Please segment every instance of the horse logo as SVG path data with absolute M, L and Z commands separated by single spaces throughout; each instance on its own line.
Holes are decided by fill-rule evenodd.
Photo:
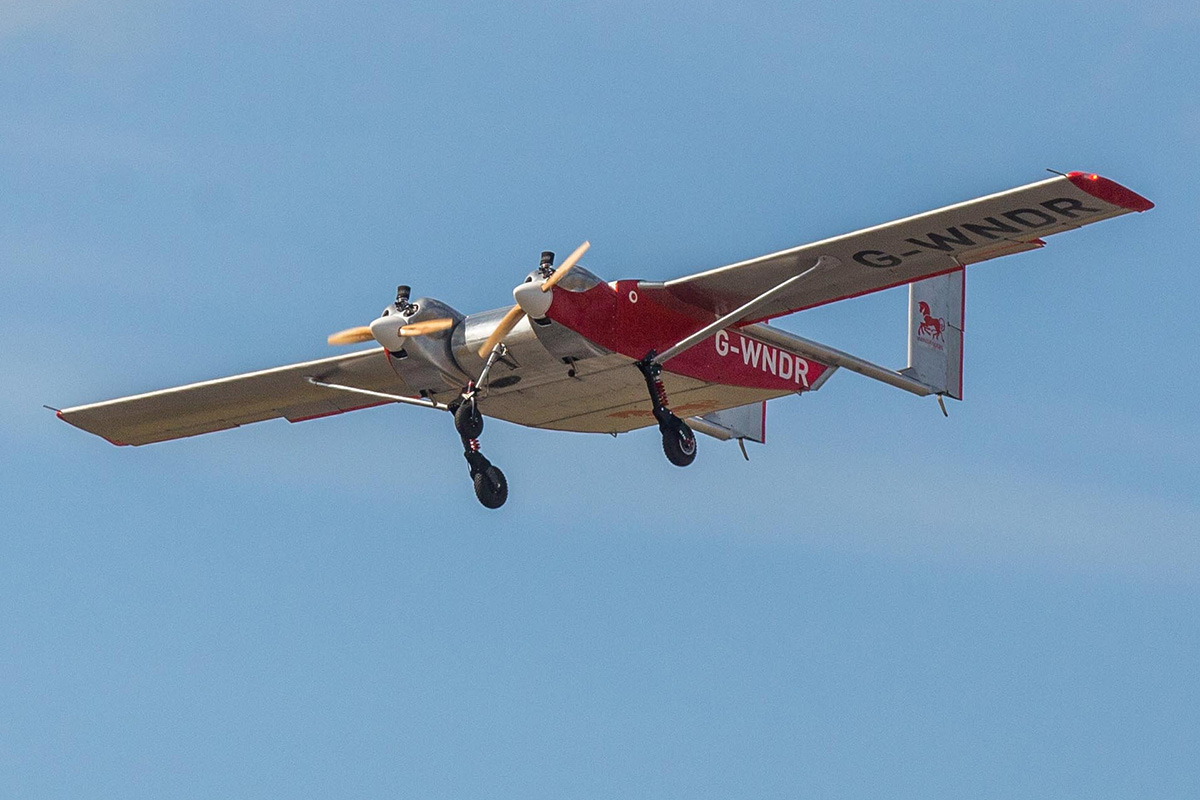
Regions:
M 931 309 L 928 303 L 924 301 L 919 301 L 918 306 L 923 319 L 918 329 L 918 335 L 923 335 L 935 340 L 941 341 L 943 337 L 943 333 L 946 327 L 946 322 L 944 318 L 932 316 Z

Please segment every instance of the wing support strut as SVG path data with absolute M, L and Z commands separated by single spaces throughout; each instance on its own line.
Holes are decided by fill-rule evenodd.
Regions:
M 306 378 L 307 382 L 316 386 L 388 400 L 394 402 L 446 411 L 450 410 L 447 405 L 425 398 L 416 398 L 393 394 L 374 391 L 338 384 L 327 383 L 310 376 Z
M 813 266 L 779 284 L 718 319 L 653 357 L 654 362 L 661 365 L 671 358 L 696 345 L 767 305 L 777 297 L 812 273 L 820 269 L 829 269 L 839 265 L 840 261 L 832 256 L 820 255 Z
M 758 339 L 835 367 L 839 367 L 923 397 L 936 394 L 936 390 L 904 374 L 873 363 L 836 349 L 798 336 L 776 327 L 756 324 L 743 328 L 746 332 Z

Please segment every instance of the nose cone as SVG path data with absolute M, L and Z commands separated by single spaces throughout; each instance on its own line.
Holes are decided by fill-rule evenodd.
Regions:
M 513 291 L 514 299 L 521 309 L 533 319 L 544 319 L 553 301 L 553 292 L 542 292 L 541 287 L 541 281 L 534 281 L 520 284 Z
M 373 321 L 369 326 L 374 339 L 389 351 L 396 351 L 403 348 L 403 338 L 398 334 L 399 330 L 405 323 L 405 318 L 399 314 L 392 314 L 387 316 L 382 316 Z

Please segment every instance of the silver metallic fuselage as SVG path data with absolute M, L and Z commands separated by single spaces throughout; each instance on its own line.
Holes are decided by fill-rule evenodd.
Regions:
M 430 335 L 404 337 L 398 350 L 391 350 L 392 367 L 410 389 L 427 396 L 457 395 L 468 382 L 477 378 L 486 361 L 477 353 L 509 309 L 503 308 L 465 315 L 436 299 L 418 298 L 415 303 L 417 311 L 410 315 L 397 315 L 397 326 L 444 317 L 455 319 L 455 325 L 446 331 Z M 526 317 L 518 323 L 504 341 L 507 353 L 493 370 L 489 382 L 489 392 L 498 392 L 523 383 L 528 386 L 563 377 L 580 362 L 610 353 L 567 328 L 548 319 L 534 320 Z M 601 281 L 594 275 L 578 267 L 560 283 L 565 290 L 583 291 Z

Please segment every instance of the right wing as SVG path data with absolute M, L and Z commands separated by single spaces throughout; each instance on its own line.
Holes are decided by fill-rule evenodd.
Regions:
M 404 395 L 413 394 L 392 369 L 383 347 L 369 350 L 65 409 L 57 413 L 62 420 L 118 445 L 139 445 L 217 431 L 272 418 L 282 418 L 296 422 L 384 404 L 389 400 L 371 400 L 359 395 L 310 384 L 308 378 L 369 390 Z
M 650 293 L 659 301 L 675 302 L 722 316 L 812 266 L 824 255 L 837 259 L 838 265 L 815 273 L 753 313 L 744 323 L 764 320 L 827 303 L 909 283 L 957 270 L 974 263 L 1043 246 L 1043 237 L 1135 211 L 1147 211 L 1154 204 L 1117 183 L 1094 174 L 1070 173 L 903 219 L 666 282 L 639 284 L 639 291 Z

